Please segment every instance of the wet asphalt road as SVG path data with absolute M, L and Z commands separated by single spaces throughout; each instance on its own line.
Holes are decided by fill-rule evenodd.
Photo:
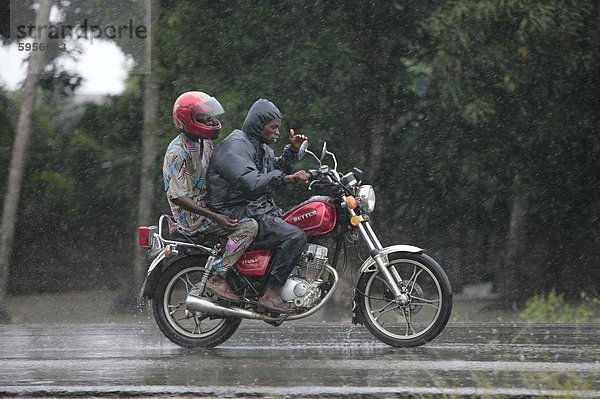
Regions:
M 512 396 L 551 396 L 566 394 L 582 397 L 600 397 L 600 325 L 450 324 L 436 340 L 422 347 L 406 349 L 391 348 L 377 341 L 360 325 L 348 336 L 350 324 L 290 323 L 276 328 L 261 322 L 244 321 L 236 334 L 222 346 L 209 350 L 191 350 L 178 347 L 168 341 L 153 324 L 51 325 L 0 325 L 0 396 L 138 396 L 277 397 L 326 396 L 397 397 L 409 394 L 455 396 L 501 395 Z

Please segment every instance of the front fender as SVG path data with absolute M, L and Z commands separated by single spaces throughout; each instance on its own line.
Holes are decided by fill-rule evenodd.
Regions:
M 386 256 L 391 253 L 400 252 L 417 253 L 422 253 L 424 250 L 418 247 L 409 245 L 394 245 L 382 249 L 380 252 L 382 255 Z M 362 274 L 366 272 L 372 272 L 376 271 L 376 267 L 375 260 L 370 256 L 361 266 L 357 273 L 358 275 Z M 375 269 L 371 270 L 369 269 L 375 264 Z M 358 282 L 358 279 L 354 280 Z
M 380 254 L 386 257 L 391 253 L 404 252 L 419 254 L 423 252 L 424 250 L 418 247 L 409 245 L 393 245 L 380 250 Z M 364 273 L 377 271 L 376 261 L 370 256 L 360 267 L 354 280 L 356 285 L 358 284 L 360 276 Z M 360 324 L 364 325 L 364 322 L 356 311 L 356 299 L 355 299 L 357 287 L 355 285 L 353 295 L 352 324 Z

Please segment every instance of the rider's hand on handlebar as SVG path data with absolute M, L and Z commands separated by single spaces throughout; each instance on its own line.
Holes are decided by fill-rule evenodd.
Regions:
M 291 175 L 287 175 L 284 177 L 284 181 L 289 183 L 292 182 L 296 183 L 305 184 L 307 183 L 309 179 L 309 175 L 306 171 L 302 170 L 299 171 Z
M 296 134 L 295 133 L 294 129 L 290 129 L 289 139 L 291 144 L 295 151 L 299 151 L 300 147 L 304 141 L 308 140 L 308 137 L 300 133 Z

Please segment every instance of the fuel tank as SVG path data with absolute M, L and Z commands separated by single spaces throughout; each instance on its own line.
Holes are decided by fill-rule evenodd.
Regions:
M 323 235 L 333 230 L 336 224 L 337 218 L 337 213 L 330 197 L 320 196 L 315 196 L 291 209 L 282 216 L 285 221 L 302 229 L 310 237 Z M 271 259 L 273 255 L 273 251 L 269 250 L 255 250 L 244 253 L 236 263 L 235 266 L 241 274 L 251 276 L 263 276 L 267 273 Z
M 333 230 L 336 224 L 337 218 L 337 213 L 330 197 L 320 196 L 315 196 L 291 209 L 283 215 L 283 219 L 287 222 L 300 228 L 310 237 L 323 235 Z

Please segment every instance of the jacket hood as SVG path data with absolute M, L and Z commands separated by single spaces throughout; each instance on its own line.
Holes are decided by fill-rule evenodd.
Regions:
M 256 138 L 261 142 L 263 142 L 262 135 L 262 130 L 267 123 L 275 119 L 282 119 L 283 117 L 279 109 L 271 102 L 265 99 L 259 99 L 251 107 L 242 126 L 242 130 L 251 137 Z

